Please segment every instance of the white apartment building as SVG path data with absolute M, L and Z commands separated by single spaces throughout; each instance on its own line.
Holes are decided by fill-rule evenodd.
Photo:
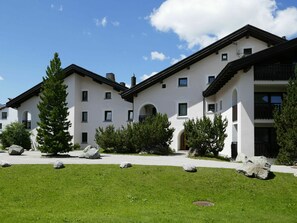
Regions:
M 17 115 L 17 110 L 15 109 L 4 106 L 0 106 L 0 135 L 7 125 L 18 120 Z
M 68 87 L 68 104 L 72 125 L 70 132 L 74 137 L 74 143 L 87 144 L 94 143 L 95 128 L 112 124 L 118 127 L 124 125 L 134 117 L 133 121 L 136 122 L 156 113 L 166 113 L 175 130 L 171 147 L 175 151 L 187 149 L 183 124 L 187 119 L 200 118 L 206 115 L 211 117 L 217 112 L 228 119 L 227 136 L 223 153 L 230 156 L 242 152 L 249 156 L 254 155 L 264 155 L 270 157 L 275 157 L 278 151 L 276 143 L 272 112 L 275 107 L 280 108 L 282 99 L 288 80 L 294 73 L 294 67 L 297 60 L 297 40 L 287 40 L 252 26 L 247 25 L 205 48 L 160 72 L 146 80 L 128 89 L 122 85 L 93 73 L 75 65 L 71 65 L 65 69 L 66 76 L 64 80 Z M 19 121 L 31 121 L 31 129 L 36 133 L 38 117 L 37 106 L 41 83 L 7 103 L 7 106 L 17 108 L 19 113 L 18 117 Z M 107 91 L 112 95 L 112 100 L 106 99 Z M 27 114 L 31 114 L 31 120 L 26 120 Z M 88 101 L 84 101 L 84 94 L 87 94 Z

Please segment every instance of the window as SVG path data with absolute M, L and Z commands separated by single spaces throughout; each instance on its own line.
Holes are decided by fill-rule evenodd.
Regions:
M 111 99 L 111 92 L 105 92 L 105 99 Z
M 88 91 L 82 91 L 82 101 L 88 101 Z
M 133 110 L 128 110 L 128 121 L 133 121 Z
M 221 111 L 223 106 L 222 103 L 222 99 L 220 102 L 220 109 Z
M 187 87 L 188 85 L 188 79 L 186 78 L 179 78 L 178 81 L 178 86 L 181 87 Z
M 166 88 L 166 84 L 162 84 L 162 88 Z
M 88 141 L 88 133 L 86 132 L 82 132 L 82 143 L 87 143 Z
M 228 54 L 226 53 L 222 53 L 221 56 L 221 60 L 224 61 L 228 61 Z
M 244 48 L 243 52 L 244 56 L 247 56 L 252 54 L 252 48 Z
M 0 123 L 0 131 L 2 128 L 2 123 Z
M 107 121 L 112 121 L 112 111 L 105 111 L 105 116 L 104 120 Z
M 208 104 L 208 112 L 215 112 L 215 104 Z
M 88 112 L 82 112 L 82 122 L 87 122 L 88 120 Z
M 178 116 L 187 116 L 187 103 L 179 103 L 178 106 Z
M 210 84 L 215 80 L 215 76 L 208 76 L 208 84 Z
M 2 119 L 5 120 L 7 119 L 7 112 L 2 112 Z

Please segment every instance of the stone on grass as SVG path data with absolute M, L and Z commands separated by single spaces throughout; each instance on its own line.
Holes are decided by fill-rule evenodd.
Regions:
M 20 146 L 16 145 L 11 145 L 10 147 L 6 148 L 8 151 L 9 155 L 20 155 L 24 152 L 24 148 Z
M 94 159 L 100 159 L 100 155 L 98 149 L 90 145 L 88 146 L 87 146 L 79 156 L 79 158 Z
M 239 153 L 236 158 L 235 161 L 235 162 L 239 162 L 246 163 L 248 159 L 248 157 L 243 153 Z
M 197 172 L 196 166 L 191 164 L 185 164 L 184 163 L 183 168 L 186 172 Z
M 129 162 L 123 162 L 120 164 L 120 168 L 127 168 L 132 167 L 132 164 Z
M 297 177 L 297 172 L 296 173 L 295 171 L 294 176 Z
M 240 167 L 236 170 L 240 173 L 242 173 L 246 176 L 251 177 L 255 177 L 259 179 L 264 179 L 262 180 L 268 179 L 269 174 L 271 166 L 271 165 L 267 160 L 267 158 L 263 156 L 260 156 L 256 157 L 256 156 L 248 159 L 246 163 L 245 163 Z
M 56 169 L 61 169 L 65 167 L 62 161 L 58 160 L 54 162 L 53 167 Z
M 12 164 L 7 161 L 1 160 L 0 164 L 1 164 L 2 167 L 10 167 Z

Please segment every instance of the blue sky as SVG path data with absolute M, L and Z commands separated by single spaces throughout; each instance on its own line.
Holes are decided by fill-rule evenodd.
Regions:
M 280 1 L 268 0 L 249 0 L 242 4 L 243 1 L 233 0 L 204 0 L 170 0 L 164 1 L 156 0 L 27 0 L 0 0 L 0 103 L 6 103 L 8 98 L 13 98 L 39 83 L 45 75 L 46 68 L 53 56 L 54 52 L 59 52 L 63 68 L 71 64 L 76 64 L 103 76 L 107 73 L 112 72 L 116 74 L 116 81 L 130 83 L 130 76 L 135 74 L 138 82 L 151 75 L 167 67 L 248 23 L 267 30 L 281 36 L 286 35 L 288 39 L 297 37 L 297 3 L 293 0 Z

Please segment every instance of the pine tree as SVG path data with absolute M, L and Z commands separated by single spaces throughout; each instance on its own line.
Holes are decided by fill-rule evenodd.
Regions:
M 71 125 L 70 121 L 67 119 L 68 115 L 68 109 L 66 99 L 67 95 L 66 91 L 67 87 L 63 82 L 63 71 L 61 67 L 61 62 L 57 52 L 56 54 L 55 52 L 53 60 L 50 61 L 50 64 L 47 68 L 46 72 L 47 76 L 43 78 L 43 82 L 40 97 L 40 101 L 38 105 L 40 122 L 38 122 L 37 135 L 37 141 L 39 145 L 39 151 L 49 153 L 55 155 L 60 152 L 68 152 L 72 150 L 72 145 L 71 141 L 72 137 L 68 130 Z
M 277 157 L 278 163 L 288 165 L 292 165 L 297 159 L 297 84 L 296 77 L 293 77 L 289 82 L 286 95 L 284 97 L 282 104 L 281 111 L 275 111 L 274 115 L 275 125 L 277 137 L 277 141 L 280 147 L 279 153 Z M 295 76 L 297 72 L 296 65 L 295 70 Z

